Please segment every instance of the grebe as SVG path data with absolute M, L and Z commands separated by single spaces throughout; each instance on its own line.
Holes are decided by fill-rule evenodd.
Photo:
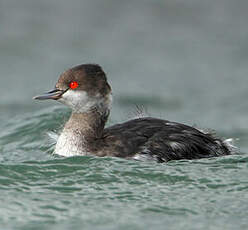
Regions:
M 70 118 L 65 125 L 62 132 L 59 137 L 55 149 L 55 154 L 66 156 L 82 155 L 109 156 L 140 160 L 151 160 L 159 162 L 166 162 L 172 160 L 205 158 L 222 156 L 231 154 L 231 149 L 227 142 L 192 127 L 182 124 L 165 120 L 150 117 L 146 117 L 134 119 L 121 124 L 118 124 L 105 128 L 105 124 L 109 116 L 112 97 L 111 88 L 107 81 L 106 75 L 100 66 L 95 64 L 84 64 L 73 67 L 61 74 L 54 90 L 42 95 L 34 97 L 34 99 L 41 100 L 51 99 L 56 100 L 68 106 L 73 110 Z

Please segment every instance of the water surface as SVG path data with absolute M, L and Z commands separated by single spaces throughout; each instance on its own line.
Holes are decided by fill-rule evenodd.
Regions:
M 247 94 L 248 56 L 247 1 L 215 0 L 204 1 L 194 0 L 133 0 L 127 1 L 105 0 L 42 1 L 22 0 L 2 0 L 0 4 L 0 81 L 0 229 L 162 229 L 247 229 L 248 199 L 248 113 Z M 139 162 L 113 158 L 78 157 L 64 158 L 52 154 L 55 142 L 50 136 L 54 133 L 58 133 L 70 114 L 69 110 L 53 102 L 34 102 L 31 97 L 53 88 L 59 74 L 66 69 L 74 65 L 88 62 L 101 64 L 106 72 L 113 91 L 114 101 L 113 108 L 108 125 L 127 120 L 135 115 L 135 105 L 143 106 L 149 115 L 200 127 L 214 129 L 218 135 L 224 138 L 234 138 L 241 154 L 219 158 L 188 161 L 173 161 L 166 164 Z

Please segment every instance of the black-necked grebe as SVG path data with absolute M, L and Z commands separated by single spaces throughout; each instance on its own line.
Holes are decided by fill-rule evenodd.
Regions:
M 64 156 L 84 155 L 107 156 L 112 156 L 130 159 L 145 160 L 154 160 L 158 162 L 166 162 L 171 160 L 204 158 L 221 156 L 232 154 L 229 145 L 224 141 L 209 134 L 192 127 L 182 124 L 165 120 L 147 117 L 130 120 L 124 123 L 104 128 L 109 115 L 112 98 L 111 89 L 107 81 L 106 75 L 100 66 L 95 64 L 84 64 L 72 68 L 64 72 L 60 77 L 56 85 L 55 89 L 43 95 L 34 97 L 39 100 L 52 99 L 57 100 L 68 106 L 72 109 L 72 113 L 57 141 L 55 153 Z

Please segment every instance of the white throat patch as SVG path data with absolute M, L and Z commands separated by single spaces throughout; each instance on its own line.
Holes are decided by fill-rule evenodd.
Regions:
M 95 97 L 90 97 L 87 92 L 83 91 L 79 91 L 67 90 L 58 101 L 68 106 L 72 109 L 74 113 L 82 113 L 87 112 L 92 109 L 92 108 L 97 107 L 105 109 L 110 107 L 112 99 L 111 101 L 111 97 L 112 98 L 111 94 L 109 95 L 108 100 L 99 95 L 93 96 Z

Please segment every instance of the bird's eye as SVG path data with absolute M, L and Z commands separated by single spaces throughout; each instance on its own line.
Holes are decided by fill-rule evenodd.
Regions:
M 74 81 L 70 83 L 70 88 L 72 89 L 76 89 L 78 86 L 78 82 Z

